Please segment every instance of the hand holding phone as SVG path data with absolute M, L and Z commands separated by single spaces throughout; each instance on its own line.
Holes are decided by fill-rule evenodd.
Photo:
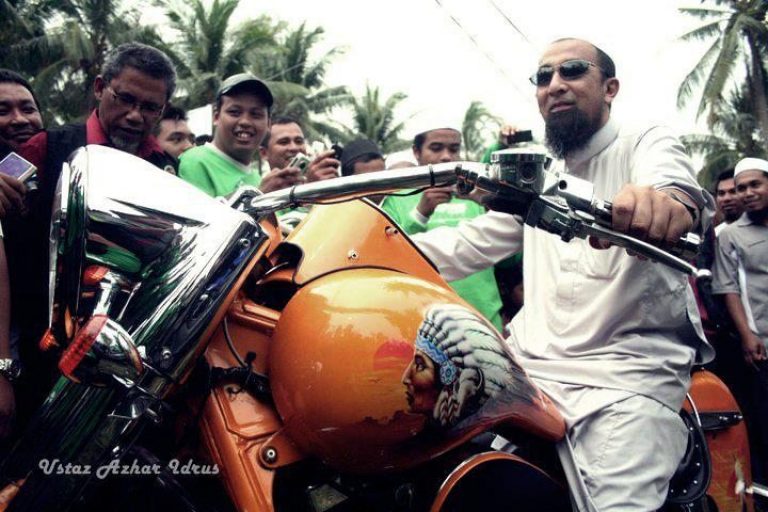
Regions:
M 308 156 L 303 153 L 299 153 L 292 158 L 287 167 L 290 168 L 298 168 L 302 176 L 306 174 L 308 168 L 311 160 Z
M 9 213 L 15 211 L 23 214 L 26 209 L 24 202 L 24 196 L 27 189 L 21 180 L 27 180 L 36 175 L 36 170 L 35 166 L 15 153 L 12 152 L 0 162 L 0 218 L 4 218 Z
M 4 174 L 15 178 L 23 182 L 35 174 L 37 169 L 33 164 L 14 152 L 10 152 L 0 163 L 0 171 Z
M 333 158 L 340 161 L 342 157 L 343 152 L 343 148 L 340 144 L 336 143 L 334 143 L 331 147 L 331 148 L 334 152 L 332 156 L 333 156 Z
M 504 145 L 509 146 L 520 143 L 533 141 L 532 130 L 515 130 L 502 135 L 502 141 Z

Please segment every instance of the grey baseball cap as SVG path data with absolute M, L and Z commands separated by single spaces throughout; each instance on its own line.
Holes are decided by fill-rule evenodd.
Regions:
M 264 81 L 253 75 L 248 73 L 240 73 L 226 78 L 221 84 L 216 96 L 217 100 L 222 96 L 229 94 L 237 90 L 250 90 L 254 92 L 265 100 L 267 107 L 272 107 L 274 100 L 273 96 L 269 88 Z

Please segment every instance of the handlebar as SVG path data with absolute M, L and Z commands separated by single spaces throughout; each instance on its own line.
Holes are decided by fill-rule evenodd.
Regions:
M 278 210 L 308 204 L 326 204 L 350 200 L 376 194 L 392 193 L 400 190 L 439 186 L 456 185 L 464 193 L 476 188 L 514 204 L 515 212 L 523 216 L 527 224 L 556 234 L 566 241 L 575 237 L 584 238 L 590 236 L 607 241 L 643 256 L 700 279 L 709 279 L 711 275 L 708 270 L 697 268 L 686 261 L 694 257 L 700 245 L 698 236 L 688 233 L 671 247 L 663 249 L 612 229 L 611 203 L 595 197 L 593 183 L 569 175 L 552 173 L 543 170 L 548 161 L 539 154 L 524 153 L 513 160 L 498 158 L 490 165 L 465 161 L 444 163 L 344 177 L 308 184 L 304 184 L 254 197 L 251 191 L 236 195 L 230 203 L 257 219 Z
M 458 169 L 471 169 L 477 174 L 485 173 L 485 165 L 475 162 L 450 162 L 437 164 L 349 176 L 300 185 L 264 194 L 250 200 L 242 209 L 255 217 L 280 210 L 306 204 L 324 204 L 360 198 L 370 195 L 395 192 L 405 189 L 452 185 L 458 181 Z

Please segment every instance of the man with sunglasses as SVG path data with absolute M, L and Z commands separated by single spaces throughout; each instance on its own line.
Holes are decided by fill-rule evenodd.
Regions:
M 524 249 L 524 306 L 511 322 L 508 342 L 519 363 L 555 403 L 568 425 L 567 437 L 557 446 L 578 510 L 623 511 L 659 510 L 665 501 L 669 482 L 687 446 L 687 431 L 678 413 L 689 385 L 691 366 L 709 361 L 714 353 L 704 338 L 693 294 L 685 275 L 661 265 L 629 255 L 622 248 L 576 239 L 566 243 L 555 235 L 510 221 L 508 216 L 493 212 L 451 230 L 436 230 L 413 237 L 446 279 L 457 279 Z M 556 159 L 551 170 L 569 173 L 594 183 L 596 196 L 613 200 L 613 228 L 658 245 L 673 241 L 710 218 L 713 199 L 697 184 L 691 162 L 677 138 L 661 125 L 629 130 L 611 117 L 611 106 L 620 88 L 612 59 L 591 43 L 573 38 L 555 41 L 545 50 L 533 79 L 539 108 L 546 125 L 546 142 Z
M 14 312 L 14 321 L 19 320 L 21 358 L 25 368 L 20 381 L 21 391 L 27 395 L 17 402 L 21 418 L 31 412 L 48 389 L 46 380 L 56 373 L 51 370 L 53 361 L 43 362 L 44 356 L 35 348 L 47 325 L 48 255 L 48 232 L 54 193 L 63 164 L 74 150 L 88 144 L 106 145 L 135 155 L 162 169 L 176 164 L 175 159 L 163 151 L 151 132 L 176 87 L 176 74 L 174 65 L 164 53 L 153 47 L 136 43 L 125 43 L 107 54 L 101 74 L 94 80 L 93 89 L 98 105 L 84 123 L 67 125 L 42 131 L 30 139 L 19 149 L 19 153 L 38 168 L 39 190 L 27 193 L 28 215 L 19 219 L 18 238 L 7 237 L 10 274 L 19 280 L 19 286 L 12 285 Z

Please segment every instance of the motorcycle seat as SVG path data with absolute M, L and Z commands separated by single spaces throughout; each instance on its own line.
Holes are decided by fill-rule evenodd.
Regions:
M 712 470 L 709 451 L 702 427 L 687 410 L 683 409 L 680 414 L 688 431 L 688 440 L 685 453 L 677 469 L 670 482 L 667 498 L 667 503 L 682 505 L 696 502 L 704 497 L 710 483 Z

